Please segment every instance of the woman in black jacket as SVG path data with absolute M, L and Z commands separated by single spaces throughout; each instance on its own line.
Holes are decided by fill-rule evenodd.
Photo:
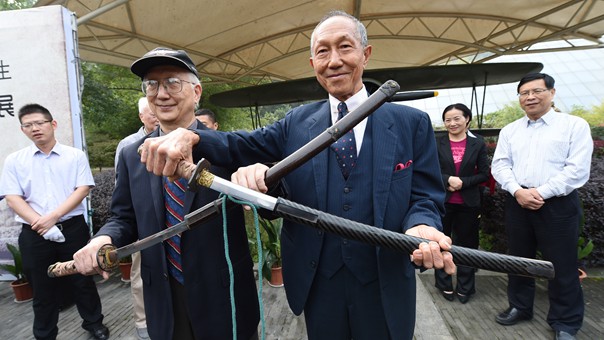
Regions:
M 468 129 L 472 116 L 470 109 L 463 104 L 451 104 L 443 111 L 442 118 L 448 133 L 438 138 L 437 145 L 443 183 L 447 190 L 445 208 L 446 213 L 443 219 L 443 231 L 446 235 L 451 236 L 455 245 L 477 249 L 479 244 L 479 224 L 481 200 L 480 183 L 487 181 L 489 177 L 489 165 L 485 143 L 482 137 L 472 134 Z M 457 285 L 455 290 L 461 303 L 466 303 L 475 292 L 474 268 L 458 266 L 457 273 Z M 443 270 L 435 270 L 435 285 L 447 300 L 453 301 L 454 297 L 453 281 L 451 276 L 446 274 Z

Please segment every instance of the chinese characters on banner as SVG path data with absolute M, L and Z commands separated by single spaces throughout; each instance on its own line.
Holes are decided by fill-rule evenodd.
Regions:
M 14 117 L 14 112 L 13 99 L 12 95 L 8 93 L 0 93 L 0 118 L 4 118 L 6 113 L 7 114 Z M 9 64 L 5 64 L 1 54 L 0 56 L 0 81 L 11 79 L 9 75 Z

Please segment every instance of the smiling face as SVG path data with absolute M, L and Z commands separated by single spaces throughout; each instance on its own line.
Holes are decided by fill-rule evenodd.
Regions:
M 160 85 L 156 94 L 152 95 L 147 95 L 149 106 L 159 121 L 161 127 L 164 132 L 168 133 L 179 127 L 185 128 L 191 125 L 195 118 L 194 114 L 196 105 L 200 98 L 202 91 L 201 85 L 198 83 L 194 85 L 190 83 L 195 80 L 193 74 L 175 66 L 162 66 L 153 67 L 145 76 L 144 80 L 157 80 L 161 84 L 164 79 L 171 78 L 177 78 L 182 80 L 182 90 L 177 93 L 168 93 L 164 86 Z
M 465 117 L 463 112 L 458 109 L 454 108 L 444 113 L 444 125 L 448 132 L 450 137 L 457 137 L 455 138 L 465 137 L 466 129 L 470 118 Z
M 348 18 L 340 16 L 335 16 L 328 19 L 315 29 L 313 33 L 312 57 L 310 59 L 310 63 L 314 70 L 317 80 L 326 91 L 340 101 L 345 101 L 363 88 L 362 75 L 371 54 L 371 46 L 363 47 L 354 22 Z
M 537 79 L 532 81 L 524 83 L 518 90 L 519 93 L 527 93 L 527 96 L 520 96 L 519 99 L 520 105 L 527 115 L 532 120 L 536 120 L 543 116 L 551 109 L 553 100 L 555 93 L 555 89 L 548 89 L 547 88 L 544 79 Z M 547 90 L 537 94 L 532 91 L 538 89 L 547 89 Z
M 21 125 L 24 125 L 28 127 L 21 127 L 22 132 L 41 150 L 46 152 L 52 148 L 56 142 L 54 132 L 57 127 L 57 122 L 54 120 L 49 120 L 47 116 L 42 113 L 32 113 L 21 116 Z

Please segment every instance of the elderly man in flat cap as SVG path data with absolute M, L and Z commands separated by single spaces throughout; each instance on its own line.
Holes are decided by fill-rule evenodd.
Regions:
M 230 293 L 229 271 L 225 255 L 222 218 L 216 218 L 199 227 L 141 251 L 141 266 L 148 331 L 151 339 L 231 339 L 236 328 L 236 339 L 257 339 L 257 327 L 259 320 L 259 307 L 253 271 L 253 264 L 249 251 L 242 209 L 232 209 L 227 216 L 227 234 L 233 271 L 234 297 Z M 194 129 L 208 129 L 195 119 L 195 108 L 203 91 L 194 64 L 184 51 L 157 47 L 134 62 L 131 67 L 132 72 L 141 77 L 143 90 L 151 108 L 159 120 L 159 129 L 121 150 L 116 175 L 116 185 L 111 204 L 112 216 L 89 243 L 74 255 L 77 269 L 84 274 L 100 273 L 107 277 L 97 266 L 96 253 L 102 245 L 110 243 L 120 247 L 171 227 L 181 221 L 186 214 L 197 209 L 218 198 L 218 194 L 208 189 L 192 192 L 186 191 L 186 183 L 182 180 L 172 182 L 167 178 L 148 172 L 136 151 L 146 138 L 166 135 L 179 128 Z M 217 175 L 230 178 L 230 171 L 214 167 L 210 170 Z M 231 300 L 235 301 L 236 325 L 232 321 Z

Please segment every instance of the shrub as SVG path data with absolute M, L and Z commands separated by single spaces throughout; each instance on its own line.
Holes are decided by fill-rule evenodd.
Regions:
M 110 216 L 110 207 L 111 199 L 115 183 L 115 171 L 112 169 L 101 171 L 93 175 L 95 183 L 95 187 L 91 190 L 91 199 L 93 232 L 96 233 L 106 222 Z

